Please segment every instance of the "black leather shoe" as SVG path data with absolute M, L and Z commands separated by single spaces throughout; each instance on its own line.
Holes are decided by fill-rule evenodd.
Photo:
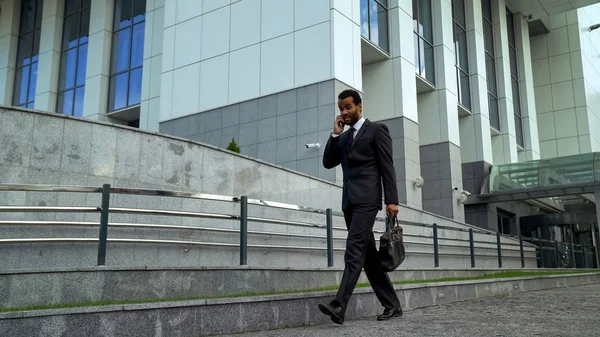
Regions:
M 386 308 L 382 314 L 377 316 L 377 320 L 379 321 L 386 320 L 397 317 L 402 317 L 403 313 L 401 306 L 400 307 L 390 309 Z
M 319 304 L 318 306 L 320 311 L 325 314 L 329 316 L 334 323 L 339 324 L 343 324 L 344 320 L 344 312 L 341 306 L 337 305 L 334 303 L 328 303 L 324 304 Z

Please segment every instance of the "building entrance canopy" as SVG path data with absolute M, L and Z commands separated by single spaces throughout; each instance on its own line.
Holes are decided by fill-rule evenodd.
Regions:
M 478 195 L 480 201 L 496 202 L 514 200 L 519 200 L 588 194 L 592 194 L 600 188 L 600 153 L 588 153 L 584 154 L 501 165 L 492 167 L 489 179 L 489 193 Z

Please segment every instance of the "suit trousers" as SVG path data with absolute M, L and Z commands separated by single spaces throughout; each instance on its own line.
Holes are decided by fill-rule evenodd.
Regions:
M 363 268 L 372 287 L 380 303 L 386 308 L 393 308 L 400 307 L 399 300 L 387 273 L 381 269 L 375 239 L 372 231 L 375 219 L 379 209 L 378 206 L 369 204 L 361 204 L 357 205 L 350 205 L 344 210 L 345 220 L 348 231 L 345 254 L 344 258 L 345 262 L 345 267 L 339 290 L 337 293 L 336 300 L 345 311 L 346 307 L 355 287 Z

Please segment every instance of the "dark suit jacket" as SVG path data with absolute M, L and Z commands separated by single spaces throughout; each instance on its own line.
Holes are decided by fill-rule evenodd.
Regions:
M 341 164 L 343 171 L 343 184 L 342 209 L 344 210 L 351 204 L 373 204 L 382 209 L 382 181 L 385 194 L 385 204 L 398 204 L 398 199 L 395 170 L 393 165 L 392 152 L 392 141 L 387 126 L 381 123 L 371 122 L 366 119 L 356 136 L 352 145 L 349 144 L 350 136 L 349 129 L 337 137 L 330 137 L 324 151 L 323 164 L 325 168 L 330 169 Z

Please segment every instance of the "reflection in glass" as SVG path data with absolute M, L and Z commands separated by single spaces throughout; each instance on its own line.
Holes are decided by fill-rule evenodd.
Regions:
M 524 147 L 524 137 L 522 124 L 521 107 L 519 89 L 517 54 L 515 34 L 515 25 L 512 13 L 506 8 L 507 23 L 507 27 L 509 39 L 509 51 L 512 94 L 514 113 L 515 125 L 518 125 L 515 130 L 516 134 L 517 145 Z
M 111 57 L 111 75 L 109 87 L 109 112 L 118 110 L 140 104 L 141 100 L 141 95 L 145 24 L 145 16 L 146 0 L 115 0 L 114 29 Z M 361 24 L 363 19 L 361 7 Z
M 432 7 L 431 0 L 413 0 L 413 28 L 415 35 L 415 61 L 416 73 L 421 77 L 425 79 L 432 84 L 435 85 L 434 57 L 433 44 L 432 13 Z
M 466 108 L 471 109 L 469 77 L 468 53 L 465 10 L 464 0 L 452 0 L 453 25 L 454 31 L 454 45 L 455 49 L 457 85 L 458 91 L 459 92 L 458 99 L 459 103 Z
M 491 0 L 481 0 L 483 21 L 484 35 L 485 63 L 486 61 L 486 73 L 488 96 L 488 102 L 490 121 L 490 126 L 498 131 L 501 131 L 500 124 L 499 108 L 498 104 L 497 81 L 496 71 L 493 26 L 491 11 Z
M 80 117 L 83 116 L 83 98 L 86 75 L 86 69 L 88 45 L 88 40 L 90 16 L 90 1 L 80 0 L 70 0 L 65 2 L 65 13 L 62 44 L 62 50 L 60 66 L 57 109 L 57 112 Z
M 18 44 L 13 97 L 13 105 L 21 107 L 33 108 L 35 101 L 35 94 L 37 79 L 37 71 L 39 54 L 40 36 L 42 12 L 42 0 L 21 0 L 21 9 Z
M 385 51 L 389 52 L 388 21 L 388 16 L 387 1 L 379 0 L 361 0 L 360 4 L 361 24 L 361 35 Z

